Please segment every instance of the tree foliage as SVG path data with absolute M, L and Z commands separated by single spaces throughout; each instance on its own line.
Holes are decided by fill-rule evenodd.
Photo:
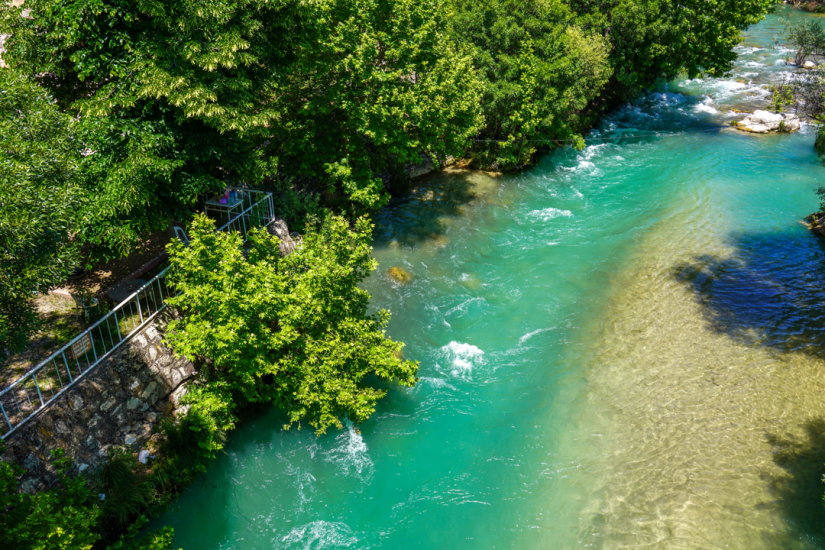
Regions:
M 795 24 L 790 24 L 786 29 L 786 37 L 796 48 L 794 55 L 794 64 L 801 65 L 807 60 L 812 57 L 821 57 L 825 55 L 825 29 L 820 22 L 811 20 Z
M 307 232 L 298 251 L 280 258 L 277 239 L 264 231 L 251 232 L 248 252 L 243 249 L 239 234 L 214 233 L 212 221 L 200 216 L 192 224 L 189 248 L 174 242 L 169 249 L 175 268 L 171 281 L 181 293 L 169 302 L 181 309 L 183 316 L 169 325 L 167 339 L 173 349 L 191 359 L 206 358 L 212 366 L 206 369 L 206 384 L 187 395 L 191 414 L 198 422 L 195 428 L 217 434 L 233 427 L 235 403 L 272 403 L 286 412 L 289 425 L 307 422 L 321 434 L 330 426 L 341 427 L 342 416 L 359 423 L 368 418 L 387 391 L 368 385 L 368 376 L 412 386 L 416 381 L 417 364 L 400 358 L 401 343 L 393 342 L 383 333 L 390 314 L 384 311 L 368 316 L 369 294 L 357 286 L 376 266 L 370 255 L 371 226 L 363 217 L 351 229 L 343 218 L 334 217 Z
M 78 211 L 82 197 L 78 181 L 77 146 L 72 118 L 59 112 L 52 100 L 44 90 L 9 70 L 0 70 L 0 134 L 2 141 L 0 148 L 0 359 L 6 349 L 18 349 L 26 344 L 30 335 L 39 325 L 33 301 L 34 292 L 44 292 L 64 281 L 66 276 L 80 262 L 77 241 L 72 238 L 78 224 Z
M 0 546 L 7 548 L 41 550 L 75 549 L 89 550 L 100 537 L 93 529 L 101 513 L 88 486 L 82 478 L 69 476 L 71 463 L 58 452 L 54 464 L 60 476 L 60 488 L 40 492 L 31 496 L 19 491 L 18 477 L 22 472 L 19 468 L 7 462 L 0 462 Z
M 660 78 L 671 79 L 684 70 L 691 78 L 703 72 L 713 75 L 724 74 L 730 70 L 736 57 L 734 47 L 740 42 L 740 31 L 761 20 L 776 4 L 775 0 L 586 0 L 572 1 L 566 0 L 571 9 L 580 16 L 578 23 L 583 29 L 603 35 L 610 43 L 610 62 L 613 72 L 606 91 L 609 96 L 623 100 L 628 99 Z
M 516 168 L 529 162 L 535 151 L 566 142 L 582 147 L 581 135 L 604 108 L 633 97 L 660 79 L 671 79 L 681 72 L 694 76 L 700 73 L 721 74 L 731 69 L 741 30 L 758 21 L 772 8 L 775 0 L 678 0 L 541 0 L 530 2 L 515 0 L 452 0 L 451 30 L 457 41 L 470 45 L 474 64 L 484 85 L 482 105 L 485 121 L 475 148 L 475 157 L 481 165 L 502 169 Z
M 817 68 L 804 72 L 791 80 L 785 80 L 772 87 L 772 105 L 780 109 L 787 107 L 802 113 L 817 125 L 817 135 L 814 146 L 825 165 L 825 70 Z M 801 64 L 810 57 L 825 55 L 825 30 L 818 21 L 810 21 L 786 27 L 786 36 L 792 45 L 796 47 L 795 62 Z M 818 187 L 817 192 L 820 198 L 820 209 L 825 210 L 825 187 Z
M 341 190 L 357 208 L 374 208 L 387 200 L 378 173 L 388 165 L 416 159 L 421 152 L 437 157 L 460 152 L 477 127 L 479 86 L 467 56 L 461 53 L 445 33 L 444 11 L 435 0 L 193 0 L 189 2 L 116 0 L 29 0 L 26 4 L 32 18 L 20 18 L 21 8 L 5 4 L 0 10 L 0 32 L 10 33 L 5 60 L 50 88 L 64 105 L 88 117 L 108 117 L 116 128 L 124 121 L 142 120 L 138 140 L 151 148 L 113 143 L 120 168 L 100 185 L 103 190 L 138 188 L 138 194 L 185 205 L 192 199 L 191 192 L 209 187 L 215 179 L 260 182 L 264 174 L 290 176 L 329 190 Z M 139 218 L 152 208 L 148 204 L 130 217 Z M 130 173 L 132 164 L 152 169 Z
M 50 488 L 30 495 L 20 491 L 19 476 L 23 473 L 20 468 L 7 462 L 0 462 L 0 547 L 19 550 L 88 550 L 101 547 L 107 540 L 105 534 L 118 530 L 111 524 L 120 505 L 110 499 L 113 490 L 123 492 L 122 498 L 136 499 L 131 493 L 140 486 L 134 482 L 135 473 L 127 467 L 124 480 L 114 481 L 116 477 L 124 477 L 123 469 L 126 463 L 117 457 L 99 470 L 97 480 L 71 475 L 72 461 L 63 456 L 62 450 L 54 450 L 52 464 L 58 475 L 58 483 Z M 149 533 L 137 540 L 138 533 L 148 522 L 143 516 L 121 535 L 116 535 L 110 550 L 171 550 L 172 529 L 168 527 Z
M 608 62 L 608 45 L 602 36 L 577 27 L 573 12 L 560 0 L 539 0 L 527 3 L 517 0 L 454 0 L 456 14 L 452 19 L 453 34 L 459 42 L 471 43 L 474 63 L 484 84 L 482 107 L 486 123 L 479 138 L 505 142 L 481 148 L 489 153 L 483 164 L 508 169 L 526 164 L 537 147 L 523 140 L 579 139 L 585 120 L 582 115 L 588 105 L 602 90 L 611 72 Z

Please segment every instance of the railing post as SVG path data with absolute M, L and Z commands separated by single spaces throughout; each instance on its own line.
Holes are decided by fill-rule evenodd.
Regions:
M 65 356 L 65 352 L 61 352 L 62 358 L 63 356 L 64 363 L 66 367 L 70 382 L 71 383 L 73 382 L 73 378 L 71 374 L 70 368 L 67 361 Z
M 62 379 L 60 376 L 58 367 L 55 360 L 53 359 L 52 361 L 55 368 L 55 371 L 61 386 L 61 388 L 64 387 L 63 382 L 62 384 Z
M 32 378 L 34 382 L 39 397 L 41 402 L 41 407 L 46 405 L 45 404 L 36 377 L 37 373 L 33 373 Z
M 0 402 L 0 410 L 2 410 L 3 415 L 6 421 L 9 426 L 9 428 L 13 429 L 13 427 L 5 410 L 2 404 L 2 402 Z
M 137 303 L 137 305 L 139 312 L 139 316 L 141 320 L 141 324 L 143 323 L 144 319 L 143 320 L 142 310 L 140 302 L 140 294 L 139 291 L 135 298 Z
M 96 351 L 96 348 L 93 336 L 91 330 L 89 330 L 88 333 L 90 342 L 91 342 L 92 349 L 94 356 L 95 360 L 95 364 L 97 362 L 98 358 Z

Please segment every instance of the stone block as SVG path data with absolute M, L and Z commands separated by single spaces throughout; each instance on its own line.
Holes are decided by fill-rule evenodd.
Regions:
M 127 402 L 126 406 L 127 410 L 133 410 L 139 406 L 141 405 L 141 403 L 140 399 L 136 398 L 132 398 Z
M 105 412 L 112 408 L 117 402 L 117 400 L 113 397 L 108 399 L 105 402 L 100 405 L 100 410 L 104 412 Z
M 141 398 L 143 399 L 147 399 L 150 397 L 157 387 L 157 383 L 153 381 L 147 385 L 147 386 L 141 394 Z

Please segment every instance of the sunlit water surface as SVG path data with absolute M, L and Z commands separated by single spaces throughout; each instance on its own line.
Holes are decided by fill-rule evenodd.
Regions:
M 283 433 L 278 413 L 258 416 L 240 427 L 202 481 L 191 485 L 161 522 L 175 526 L 175 547 L 258 549 L 386 548 L 400 549 L 576 548 L 825 548 L 825 484 L 825 335 L 825 248 L 799 221 L 818 207 L 815 192 L 825 174 L 812 149 L 813 128 L 791 135 L 754 136 L 719 128 L 737 116 L 731 110 L 763 105 L 768 92 L 761 86 L 795 72 L 781 61 L 791 53 L 780 40 L 784 18 L 810 17 L 783 8 L 746 34 L 734 74 L 727 79 L 680 81 L 608 116 L 584 151 L 557 150 L 524 174 L 495 178 L 480 174 L 447 173 L 429 179 L 377 216 L 375 255 L 381 267 L 367 283 L 375 306 L 392 310 L 391 336 L 407 343 L 405 356 L 420 361 L 420 383 L 415 389 L 392 388 L 369 423 L 318 438 L 307 431 Z M 414 276 L 408 285 L 395 285 L 385 273 L 391 266 L 401 266 Z

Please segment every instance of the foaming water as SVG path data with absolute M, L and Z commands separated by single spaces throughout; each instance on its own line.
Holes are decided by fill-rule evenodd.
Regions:
M 726 128 L 736 110 L 765 105 L 765 85 L 797 71 L 783 62 L 792 52 L 779 40 L 784 19 L 808 17 L 784 8 L 747 33 L 732 77 L 675 82 L 607 116 L 583 151 L 563 149 L 546 156 L 530 171 L 504 178 L 452 170 L 430 178 L 378 215 L 374 251 L 381 267 L 366 284 L 375 305 L 393 311 L 389 334 L 407 343 L 404 356 L 421 361 L 420 384 L 408 390 L 388 385 L 389 392 L 371 421 L 317 438 L 306 431 L 281 432 L 282 418 L 273 411 L 240 426 L 202 481 L 188 488 L 164 519 L 176 528 L 175 545 L 187 548 L 700 548 L 823 548 L 825 448 L 825 284 L 825 247 L 798 222 L 819 203 L 814 191 L 825 173 L 812 149 L 813 128 L 790 135 L 754 136 Z M 402 266 L 413 275 L 408 285 L 398 285 L 385 274 L 391 266 Z

